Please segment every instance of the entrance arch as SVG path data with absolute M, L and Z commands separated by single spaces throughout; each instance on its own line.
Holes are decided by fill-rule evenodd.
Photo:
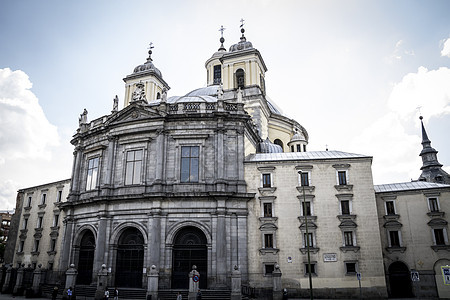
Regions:
M 144 239 L 142 234 L 138 229 L 130 227 L 124 230 L 118 241 L 116 264 L 115 285 L 119 287 L 140 288 L 142 287 L 142 276 L 144 253 Z
M 189 287 L 189 282 L 188 277 L 193 265 L 197 265 L 197 270 L 200 274 L 199 287 L 203 289 L 207 288 L 207 238 L 201 230 L 192 226 L 188 226 L 179 230 L 179 231 L 176 235 L 174 240 L 172 260 L 173 264 L 172 277 L 172 288 L 177 289 L 185 289 Z
M 94 235 L 90 230 L 86 230 L 82 237 L 80 242 L 80 246 L 78 262 L 78 269 L 77 284 L 86 285 L 90 284 L 92 281 L 93 266 L 95 250 L 95 239 Z
M 395 262 L 390 265 L 388 270 L 389 274 L 390 293 L 390 297 L 399 298 L 406 298 L 413 297 L 411 281 L 410 276 L 410 272 L 408 268 L 404 263 L 400 262 Z

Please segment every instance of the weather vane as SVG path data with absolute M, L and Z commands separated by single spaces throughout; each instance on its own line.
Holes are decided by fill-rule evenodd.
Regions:
M 221 33 L 221 37 L 223 37 L 223 33 L 226 28 L 222 27 L 224 26 L 222 24 L 221 27 L 219 30 Z
M 421 110 L 422 106 L 418 106 L 416 109 L 418 110 L 419 114 L 420 116 L 421 114 Z
M 244 21 L 245 21 L 242 17 L 240 21 L 241 23 L 240 27 L 243 27 L 244 25 Z
M 154 48 L 153 43 L 154 42 L 150 42 L 148 49 L 150 50 Z

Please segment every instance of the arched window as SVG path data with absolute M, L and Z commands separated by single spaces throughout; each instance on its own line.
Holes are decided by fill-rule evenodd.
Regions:
M 160 99 L 161 97 L 161 95 L 158 91 L 156 99 Z
M 279 145 L 282 149 L 284 152 L 284 148 L 283 143 L 280 139 L 275 139 L 274 142 L 274 144 Z
M 216 84 L 220 84 L 221 82 L 221 65 L 215 65 L 214 68 L 214 74 L 213 83 Z
M 236 80 L 237 88 L 244 88 L 245 86 L 245 73 L 243 69 L 238 69 L 236 72 Z

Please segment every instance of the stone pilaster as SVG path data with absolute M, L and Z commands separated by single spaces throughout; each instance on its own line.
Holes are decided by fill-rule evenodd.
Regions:
M 152 265 L 149 272 L 147 274 L 147 300 L 150 295 L 152 299 L 158 299 L 158 286 L 159 274 L 155 265 Z
M 241 273 L 239 270 L 237 265 L 235 265 L 231 277 L 231 300 L 240 300 L 242 299 L 241 284 Z
M 282 298 L 282 289 L 281 278 L 282 274 L 278 264 L 276 264 L 275 267 L 275 269 L 272 274 L 273 278 L 273 300 L 281 300 Z

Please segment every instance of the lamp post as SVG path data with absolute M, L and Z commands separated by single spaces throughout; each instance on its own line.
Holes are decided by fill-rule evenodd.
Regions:
M 305 238 L 307 249 L 308 269 L 309 281 L 310 295 L 310 299 L 313 300 L 312 278 L 311 270 L 310 253 L 309 233 L 308 228 L 308 222 L 306 210 L 306 201 L 305 190 L 305 186 L 303 183 L 302 171 L 297 171 L 300 176 L 300 183 L 302 187 L 303 197 L 303 212 L 305 220 L 306 238 Z

